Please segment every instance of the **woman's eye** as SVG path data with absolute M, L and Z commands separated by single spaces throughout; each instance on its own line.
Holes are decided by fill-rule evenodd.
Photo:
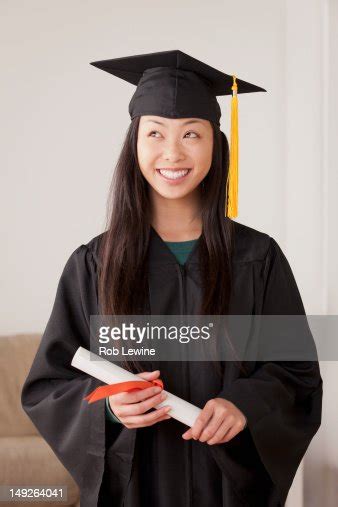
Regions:
M 185 135 L 192 134 L 193 134 L 193 136 L 189 136 L 189 138 L 195 138 L 199 136 L 195 133 L 196 132 L 190 131 L 185 134 Z M 149 135 L 151 136 L 149 137 L 159 137 L 157 136 L 153 136 L 153 134 L 161 134 L 157 131 L 151 131 Z

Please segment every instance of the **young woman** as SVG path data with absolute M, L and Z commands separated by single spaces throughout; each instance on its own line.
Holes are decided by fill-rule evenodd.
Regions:
M 136 392 L 120 392 L 88 406 L 83 397 L 102 383 L 70 367 L 71 360 L 79 345 L 89 348 L 89 315 L 182 315 L 304 315 L 304 308 L 289 263 L 273 237 L 223 216 L 229 165 L 229 149 L 227 139 L 219 127 L 219 110 L 215 105 L 215 92 L 201 76 L 208 71 L 208 83 L 222 78 L 181 52 L 165 52 L 102 62 L 100 67 L 139 85 L 130 104 L 131 122 L 114 175 L 109 201 L 109 219 L 106 231 L 75 250 L 71 255 L 61 276 L 52 313 L 22 393 L 23 408 L 81 488 L 81 506 L 170 507 L 195 507 L 280 506 L 284 504 L 297 468 L 321 422 L 322 379 L 317 361 L 260 361 L 240 365 L 235 362 L 220 362 L 219 367 L 211 361 L 126 362 L 124 366 L 147 380 L 162 379 L 166 390 L 200 407 L 203 411 L 190 429 L 170 416 L 170 406 L 154 408 L 165 400 L 160 389 L 152 387 Z

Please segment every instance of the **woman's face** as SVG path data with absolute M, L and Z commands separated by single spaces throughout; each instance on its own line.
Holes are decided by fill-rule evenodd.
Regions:
M 193 191 L 205 177 L 211 167 L 213 146 L 213 130 L 211 124 L 208 120 L 196 118 L 171 119 L 150 115 L 145 115 L 140 117 L 137 145 L 137 153 L 140 169 L 143 175 L 153 189 L 162 196 L 169 199 L 181 198 Z

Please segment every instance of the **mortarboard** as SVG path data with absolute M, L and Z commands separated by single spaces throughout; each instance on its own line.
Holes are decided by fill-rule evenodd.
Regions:
M 171 118 L 183 118 L 192 117 L 206 119 L 220 126 L 221 109 L 215 96 L 232 95 L 231 112 L 230 161 L 227 183 L 227 197 L 225 215 L 231 217 L 236 217 L 238 208 L 238 104 L 237 93 L 266 92 L 263 88 L 239 79 L 234 75 L 228 75 L 179 50 L 171 50 L 123 57 L 92 62 L 90 64 L 137 86 L 129 104 L 130 119 L 144 115 L 153 115 Z

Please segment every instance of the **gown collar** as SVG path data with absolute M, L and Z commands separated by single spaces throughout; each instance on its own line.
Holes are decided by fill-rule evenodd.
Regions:
M 173 264 L 180 265 L 174 254 L 165 242 L 153 227 L 154 226 L 150 226 L 149 251 L 149 259 L 150 263 L 163 264 Z M 198 255 L 202 236 L 201 234 L 197 239 L 184 264 L 184 266 L 199 263 L 199 259 Z

